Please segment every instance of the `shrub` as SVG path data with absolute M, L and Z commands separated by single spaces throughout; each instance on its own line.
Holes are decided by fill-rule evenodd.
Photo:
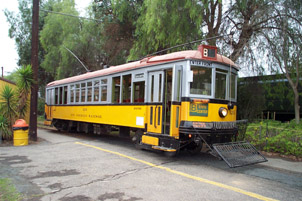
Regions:
M 249 124 L 247 129 L 246 136 L 246 140 L 249 141 L 259 149 L 270 152 L 274 152 L 286 155 L 293 155 L 298 157 L 302 157 L 302 123 L 297 124 L 293 121 L 289 123 L 283 123 L 276 121 L 263 121 L 265 122 L 253 123 Z

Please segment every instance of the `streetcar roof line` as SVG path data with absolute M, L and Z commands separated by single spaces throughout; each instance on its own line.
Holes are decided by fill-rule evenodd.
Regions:
M 103 76 L 135 69 L 143 67 L 145 67 L 157 64 L 162 64 L 167 62 L 184 60 L 187 59 L 194 59 L 207 61 L 206 59 L 202 58 L 202 53 L 198 50 L 185 50 L 187 51 L 182 51 L 166 54 L 165 55 L 153 56 L 145 58 L 139 61 L 132 62 L 120 65 L 115 66 L 111 66 L 110 68 L 103 69 L 92 72 L 87 72 L 87 73 L 71 77 L 60 80 L 54 81 L 48 84 L 47 87 L 52 86 L 70 83 L 77 82 L 77 81 L 91 79 L 96 77 Z M 228 65 L 230 65 L 238 69 L 239 69 L 237 65 L 232 61 L 228 58 L 219 54 L 217 54 L 217 58 L 215 61 L 211 60 L 208 61 L 211 61 L 221 63 Z

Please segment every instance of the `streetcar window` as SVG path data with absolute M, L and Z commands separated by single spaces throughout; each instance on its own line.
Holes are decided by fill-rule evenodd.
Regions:
M 175 89 L 176 91 L 175 95 L 176 93 L 176 99 L 174 100 L 178 101 L 181 101 L 181 70 L 178 70 L 177 74 L 176 87 Z
M 190 93 L 192 94 L 201 95 L 205 95 L 210 96 L 212 93 L 211 87 L 212 85 L 212 69 L 203 67 L 192 66 L 191 69 L 193 72 L 193 82 L 190 83 Z
M 107 79 L 102 79 L 101 82 L 101 101 L 107 101 Z
M 81 83 L 81 101 L 82 103 L 85 102 L 86 90 L 86 83 Z
M 112 80 L 112 102 L 115 103 L 119 103 L 120 91 L 120 77 L 114 77 Z
M 153 102 L 154 92 L 154 75 L 151 75 L 151 102 Z
M 92 100 L 92 82 L 87 82 L 87 102 L 91 102 Z
M 122 94 L 122 102 L 125 103 L 130 102 L 131 94 L 131 75 L 127 75 L 123 76 Z
M 94 89 L 94 97 L 93 101 L 95 102 L 99 101 L 99 86 L 100 82 L 97 80 L 98 81 L 94 81 L 93 87 L 94 87 L 93 91 Z
M 217 68 L 216 72 L 215 89 L 215 98 L 220 99 L 226 99 L 226 94 L 227 78 L 227 72 L 225 71 L 226 72 L 222 71 L 224 72 L 219 72 Z
M 55 104 L 58 104 L 58 88 L 55 88 Z
M 59 104 L 62 104 L 63 102 L 63 87 L 60 87 L 59 90 Z
M 76 100 L 74 100 L 78 103 L 80 100 L 79 96 L 80 98 L 80 84 L 76 84 L 76 92 L 75 90 L 76 94 Z
M 231 99 L 235 99 L 236 97 L 236 75 L 232 73 L 231 76 L 231 80 L 229 88 L 230 90 L 230 95 Z
M 143 81 L 141 82 L 134 82 L 133 85 L 134 85 L 133 90 L 134 88 L 133 93 L 134 93 L 133 96 L 133 102 L 144 102 L 145 86 L 145 82 Z
M 107 86 L 102 86 L 101 89 L 101 101 L 107 101 Z
M 67 104 L 67 86 L 64 86 L 64 91 L 63 100 L 63 104 Z
M 70 102 L 73 103 L 75 99 L 74 98 L 74 94 L 75 90 L 74 85 L 70 85 Z
M 54 93 L 54 89 L 51 89 L 50 92 L 50 104 L 53 105 L 54 103 L 54 96 L 53 98 Z

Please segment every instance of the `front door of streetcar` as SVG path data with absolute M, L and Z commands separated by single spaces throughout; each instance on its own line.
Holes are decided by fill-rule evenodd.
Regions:
M 148 77 L 148 102 L 149 104 L 148 109 L 148 113 L 149 119 L 147 132 L 168 134 L 177 138 L 178 134 L 180 120 L 181 86 L 181 80 L 182 70 L 181 66 L 174 66 L 163 71 L 149 72 Z
M 148 109 L 148 114 L 149 118 L 148 123 L 148 132 L 157 133 L 162 133 L 162 118 L 163 100 L 164 80 L 164 71 L 158 71 L 154 72 L 149 72 L 148 75 L 148 104 L 149 102 Z
M 164 84 L 163 107 L 164 112 L 163 113 L 163 133 L 168 134 L 174 137 L 178 137 L 179 129 L 180 118 L 181 90 L 181 79 L 182 71 L 181 66 L 176 66 L 176 65 L 172 68 L 168 69 L 164 71 L 165 75 Z

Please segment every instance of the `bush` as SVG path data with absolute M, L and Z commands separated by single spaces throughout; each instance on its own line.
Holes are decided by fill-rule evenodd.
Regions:
M 269 152 L 273 152 L 282 154 L 287 155 L 293 155 L 297 157 L 302 157 L 302 123 L 297 125 L 294 121 L 287 123 L 282 123 L 277 121 L 273 121 L 265 121 L 257 123 L 253 123 L 249 124 L 246 133 L 246 140 L 250 142 L 254 145 L 259 149 Z

